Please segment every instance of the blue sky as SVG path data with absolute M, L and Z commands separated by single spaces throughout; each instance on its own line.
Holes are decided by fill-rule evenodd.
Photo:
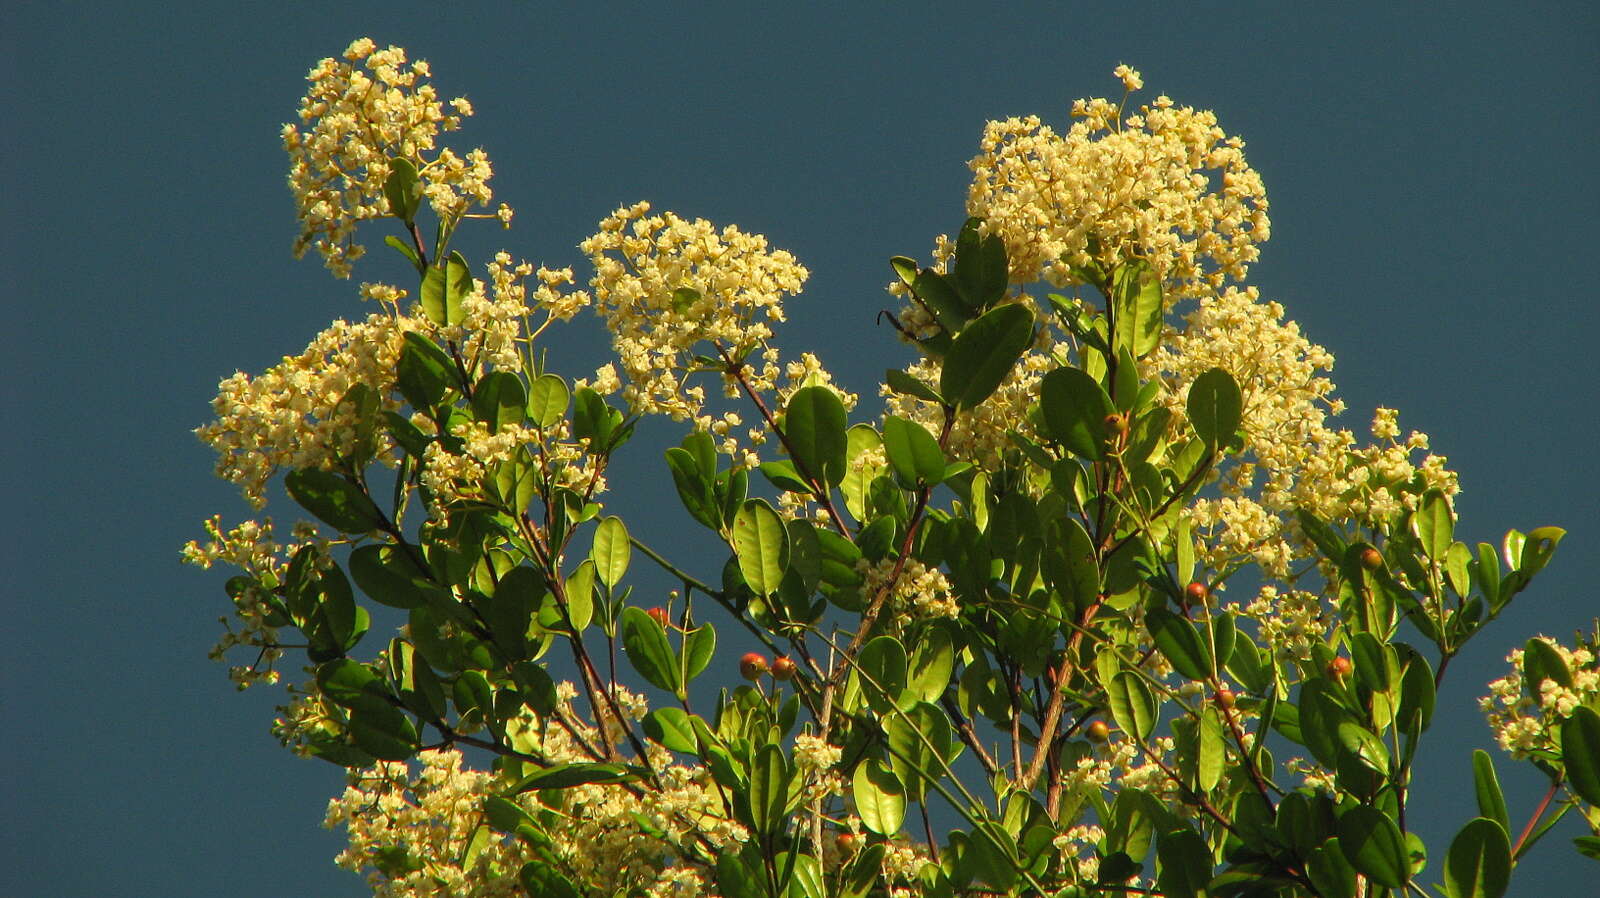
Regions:
M 815 347 L 847 387 L 867 392 L 906 352 L 874 321 L 892 254 L 925 255 L 934 235 L 959 227 L 969 159 L 985 119 L 1035 112 L 1060 125 L 1073 98 L 1115 92 L 1110 70 L 1123 61 L 1143 70 L 1148 94 L 1214 109 L 1268 183 L 1274 232 L 1251 279 L 1339 359 L 1333 375 L 1360 431 L 1376 404 L 1396 407 L 1462 475 L 1462 536 L 1496 542 L 1506 528 L 1558 524 L 1570 531 L 1553 567 L 1452 667 L 1417 792 L 1433 818 L 1434 877 L 1453 822 L 1471 814 L 1467 749 L 1490 743 L 1473 703 L 1509 648 L 1540 632 L 1566 637 L 1600 613 L 1589 573 L 1599 565 L 1596 505 L 1600 318 L 1588 279 L 1597 243 L 1600 26 L 1593 3 L 1545 3 L 1536 11 L 1497 5 L 1343 4 L 1306 14 L 1299 4 L 747 4 L 430 7 L 401 4 L 11 4 L 0 7 L 0 86 L 7 108 L 0 146 L 12 174 L 0 204 L 11 320 L 3 339 L 6 493 L 15 498 L 4 544 L 7 618 L 0 636 L 0 707 L 5 710 L 0 893 L 22 896 L 358 896 L 364 887 L 329 863 L 341 840 L 317 827 L 341 772 L 282 752 L 268 734 L 275 694 L 236 694 L 205 653 L 227 608 L 216 577 L 179 566 L 177 549 L 208 515 L 249 516 L 193 435 L 221 376 L 265 368 L 338 316 L 362 314 L 353 287 L 288 254 L 294 228 L 277 128 L 292 117 L 307 68 L 365 34 L 431 61 L 441 92 L 476 103 L 460 144 L 485 146 L 495 163 L 497 196 L 518 209 L 517 228 L 471 235 L 475 259 L 500 246 L 552 266 L 578 263 L 575 246 L 610 209 L 635 199 L 766 234 L 814 272 L 780 340 L 793 350 Z M 658 493 L 619 496 L 658 475 L 657 455 L 641 451 L 617 474 L 618 506 L 636 528 L 684 529 Z M 1553 836 L 1518 874 L 1517 894 L 1565 893 L 1580 861 Z M 551 353 L 574 376 L 606 360 L 599 322 L 587 318 Z M 1531 810 L 1540 780 L 1501 762 L 1515 819 Z M 401 267 L 376 253 L 356 279 L 400 278 Z

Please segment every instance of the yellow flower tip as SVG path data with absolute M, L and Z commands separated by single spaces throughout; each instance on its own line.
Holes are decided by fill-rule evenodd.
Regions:
M 1113 70 L 1113 75 L 1121 81 L 1125 89 L 1130 92 L 1141 89 L 1143 85 L 1141 73 L 1125 64 L 1120 64 Z

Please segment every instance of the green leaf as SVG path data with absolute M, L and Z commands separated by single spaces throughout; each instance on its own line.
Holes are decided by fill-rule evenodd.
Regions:
M 403 549 L 393 544 L 370 544 L 353 550 L 349 559 L 350 574 L 365 594 L 376 602 L 393 608 L 410 609 L 425 604 L 427 599 L 415 580 L 427 575 L 413 564 Z
M 409 717 L 393 706 L 364 706 L 352 710 L 350 715 L 349 732 L 356 747 L 378 759 L 396 761 L 409 760 L 419 748 L 420 744 L 416 730 Z
M 1480 816 L 1500 824 L 1501 828 L 1508 831 L 1510 827 L 1509 814 L 1491 757 L 1487 752 L 1480 749 L 1474 751 L 1472 761 L 1475 791 Z
M 416 409 L 429 409 L 440 402 L 453 381 L 453 363 L 438 346 L 420 333 L 409 331 L 404 334 L 405 343 L 396 369 L 397 385 L 405 399 Z
M 996 233 L 980 237 L 979 230 L 982 220 L 978 218 L 969 218 L 958 235 L 954 272 L 954 276 L 962 296 L 968 306 L 977 309 L 987 308 L 1003 297 L 1009 281 L 1008 260 L 1003 240 Z
M 508 426 L 522 423 L 527 405 L 527 395 L 519 377 L 509 372 L 497 371 L 485 375 L 477 384 L 472 399 L 472 406 L 475 419 L 488 425 L 492 434 Z
M 831 487 L 839 485 L 845 474 L 847 413 L 834 389 L 819 385 L 800 388 L 791 397 L 786 407 L 783 427 L 786 443 L 801 470 Z
M 580 785 L 597 784 L 613 784 L 638 780 L 638 773 L 618 764 L 596 763 L 566 763 L 547 767 L 523 777 L 510 791 L 518 794 L 536 790 L 565 789 Z
M 972 318 L 972 312 L 963 302 L 953 279 L 929 269 L 923 269 L 918 274 L 911 289 L 933 315 L 940 326 L 949 333 L 956 333 Z
M 1527 534 L 1522 549 L 1517 571 L 1527 577 L 1531 577 L 1545 567 L 1565 534 L 1565 530 L 1558 527 L 1547 526 L 1534 529 Z
M 453 252 L 442 266 L 431 266 L 424 276 L 420 291 L 420 300 L 424 313 L 433 323 L 443 326 L 459 325 L 465 319 L 461 301 L 471 290 L 473 285 L 469 267 L 464 257 L 458 252 Z
M 1579 853 L 1591 859 L 1600 860 L 1600 837 L 1592 836 L 1581 836 L 1573 839 L 1574 846 Z
M 1160 864 L 1157 882 L 1165 898 L 1202 898 L 1207 894 L 1206 887 L 1212 879 L 1213 862 L 1211 851 L 1201 836 L 1192 829 L 1185 828 L 1160 835 L 1157 842 L 1157 854 Z
M 1146 612 L 1146 623 L 1157 646 L 1178 673 L 1190 679 L 1204 681 L 1213 674 L 1211 652 L 1204 639 L 1191 622 L 1163 608 L 1152 608 Z
M 883 713 L 888 713 L 906 686 L 907 658 L 903 645 L 892 636 L 885 635 L 873 638 L 861 648 L 856 661 L 863 683 L 863 689 L 873 707 Z
M 852 795 L 855 801 L 857 813 L 868 830 L 886 837 L 896 835 L 903 824 L 906 806 L 904 788 L 892 771 L 877 759 L 868 759 L 857 765 L 852 777 Z
M 1009 304 L 994 308 L 966 326 L 955 338 L 944 360 L 938 391 L 959 410 L 968 410 L 980 404 L 994 393 L 1033 340 L 1034 314 L 1022 304 Z
M 732 542 L 741 573 L 752 591 L 761 596 L 769 595 L 777 591 L 788 565 L 789 546 L 786 530 L 780 517 L 764 500 L 754 499 L 744 502 L 734 519 L 732 531 Z
M 720 530 L 723 523 L 712 480 L 702 471 L 693 455 L 687 450 L 674 447 L 665 451 L 666 460 L 681 502 L 693 518 L 712 530 Z
M 1404 839 L 1398 827 L 1390 817 L 1374 808 L 1362 805 L 1349 808 L 1337 820 L 1337 832 L 1341 851 L 1355 869 L 1379 884 L 1393 888 L 1403 888 L 1410 878 L 1410 862 Z
M 1573 684 L 1572 674 L 1565 661 L 1550 643 L 1540 638 L 1532 638 L 1525 644 L 1522 664 L 1525 690 L 1529 695 L 1537 700 L 1540 695 L 1543 681 L 1547 679 L 1552 680 L 1563 688 L 1572 688 Z
M 1140 259 L 1118 266 L 1113 273 L 1112 306 L 1115 325 L 1115 348 L 1126 348 L 1135 359 L 1143 357 L 1159 345 L 1162 328 L 1162 293 L 1160 279 L 1145 260 Z
M 761 747 L 751 765 L 747 795 L 751 806 L 754 828 L 760 834 L 772 834 L 780 832 L 785 821 L 791 775 L 785 755 L 779 745 L 767 744 Z
M 1104 456 L 1106 433 L 1105 421 L 1115 410 L 1110 398 L 1100 384 L 1082 369 L 1065 367 L 1053 370 L 1044 375 L 1040 387 L 1040 401 L 1047 431 L 1052 439 L 1080 457 L 1098 459 Z
M 1004 891 L 1008 891 L 1018 878 L 1015 839 L 995 822 L 987 821 L 975 826 L 968 841 L 964 860 L 972 864 L 976 876 L 995 888 Z
M 1570 786 L 1579 797 L 1593 805 L 1600 805 L 1600 715 L 1587 705 L 1576 707 L 1571 716 L 1562 722 L 1560 729 L 1562 753 Z
M 1223 724 L 1216 708 L 1208 704 L 1201 714 L 1197 736 L 1198 746 L 1197 777 L 1200 790 L 1209 791 L 1215 788 L 1221 780 L 1226 761 L 1226 747 L 1223 731 Z
M 1443 872 L 1446 891 L 1452 898 L 1501 898 L 1505 893 L 1511 873 L 1510 843 L 1506 830 L 1495 820 L 1479 817 L 1467 823 L 1458 833 L 1450 845 Z
M 1453 540 L 1453 517 L 1448 500 L 1440 490 L 1428 490 L 1424 495 L 1420 507 L 1413 513 L 1411 523 L 1413 535 L 1417 537 L 1429 559 L 1437 563 L 1445 561 Z
M 422 263 L 415 250 L 395 235 L 390 234 L 385 236 L 384 240 L 385 244 L 393 248 L 401 254 L 421 273 L 422 269 Z
M 594 595 L 594 582 L 596 578 L 596 563 L 591 559 L 581 563 L 565 581 L 564 593 L 567 604 L 567 614 L 571 625 L 575 633 L 581 633 L 592 621 L 595 602 Z
M 1112 714 L 1119 727 L 1142 742 L 1147 741 L 1152 734 L 1158 721 L 1158 708 L 1150 688 L 1141 677 L 1129 671 L 1118 672 L 1105 686 Z
M 546 373 L 533 380 L 527 403 L 527 412 L 530 419 L 541 428 L 549 428 L 561 421 L 565 414 L 570 401 L 570 392 L 563 378 L 555 374 Z
M 883 447 L 891 466 L 901 483 L 908 486 L 919 485 L 935 485 L 942 480 L 946 469 L 945 457 L 936 440 L 921 424 L 895 416 L 887 416 L 883 424 Z
M 910 662 L 909 686 L 911 691 L 926 702 L 937 702 L 945 693 L 950 683 L 955 661 L 955 653 L 950 635 L 943 628 L 928 630 L 917 645 Z
M 1238 385 L 1229 373 L 1219 368 L 1212 368 L 1201 374 L 1192 385 L 1187 398 L 1187 413 L 1196 434 L 1208 447 L 1226 446 L 1242 423 L 1242 395 Z
M 943 405 L 943 399 L 930 387 L 917 378 L 900 369 L 887 369 L 885 373 L 885 384 L 894 392 L 915 397 L 937 404 Z
M 286 489 L 295 501 L 320 520 L 345 533 L 362 534 L 381 529 L 384 519 L 377 507 L 361 488 L 338 474 L 315 468 L 302 468 L 289 473 L 285 479 Z
M 383 190 L 390 207 L 390 213 L 408 225 L 413 223 L 421 198 L 421 187 L 416 166 L 406 157 L 390 157 L 388 161 L 390 171 L 384 182 Z
M 943 778 L 945 766 L 960 750 L 953 742 L 953 732 L 948 719 L 940 708 L 928 702 L 913 703 L 903 714 L 896 714 L 888 719 L 887 739 L 891 754 L 891 767 L 906 787 L 907 798 L 925 803 L 930 784 Z
M 667 639 L 662 625 L 636 606 L 623 609 L 621 618 L 624 650 L 633 666 L 647 681 L 661 689 L 677 694 L 682 688 L 676 656 Z
M 628 531 L 621 517 L 611 516 L 601 520 L 595 531 L 590 557 L 595 562 L 596 576 L 609 588 L 614 588 L 621 580 L 629 565 L 631 549 Z
M 694 728 L 690 721 L 688 713 L 681 708 L 671 707 L 663 707 L 651 711 L 642 722 L 643 731 L 647 737 L 670 750 L 683 753 L 692 754 L 697 751 L 697 742 Z
M 715 627 L 708 622 L 685 633 L 683 650 L 684 658 L 684 678 L 685 684 L 705 671 L 713 657 L 717 641 Z
M 346 658 L 342 658 L 322 664 L 317 668 L 315 677 L 318 689 L 325 697 L 340 705 L 353 710 L 374 708 L 380 713 L 393 708 L 393 697 L 383 679 L 367 666 Z

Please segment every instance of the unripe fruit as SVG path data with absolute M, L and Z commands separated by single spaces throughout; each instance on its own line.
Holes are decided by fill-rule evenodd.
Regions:
M 775 680 L 787 681 L 792 679 L 798 670 L 794 661 L 786 656 L 779 656 L 772 662 L 771 673 Z
M 1125 415 L 1118 413 L 1114 413 L 1106 416 L 1103 420 L 1103 423 L 1108 432 L 1115 433 L 1120 433 L 1125 432 L 1128 428 L 1128 420 Z
M 751 652 L 742 656 L 739 663 L 739 669 L 742 677 L 751 681 L 756 681 L 768 671 L 768 661 L 762 654 Z
M 1376 570 L 1382 566 L 1384 561 L 1382 555 L 1374 548 L 1368 547 L 1360 554 L 1360 562 L 1362 566 L 1368 570 Z
M 1085 729 L 1085 734 L 1088 739 L 1095 742 L 1104 742 L 1108 740 L 1110 735 L 1110 729 L 1108 725 L 1105 721 L 1097 719 L 1091 722 Z
M 1185 588 L 1184 593 L 1184 597 L 1187 603 L 1194 604 L 1204 604 L 1209 596 L 1209 588 L 1202 582 L 1196 581 L 1188 584 Z
M 1217 705 L 1225 709 L 1231 709 L 1235 706 L 1236 698 L 1234 693 L 1228 687 L 1222 687 L 1217 690 L 1215 697 Z
M 670 627 L 670 618 L 667 611 L 659 606 L 648 608 L 646 614 L 650 617 L 655 620 L 664 628 Z
M 1353 669 L 1352 663 L 1348 658 L 1342 657 L 1336 657 L 1326 665 L 1325 673 L 1332 678 L 1341 680 L 1348 676 Z
M 836 839 L 836 843 L 841 853 L 848 855 L 853 854 L 857 849 L 860 843 L 860 836 L 854 833 L 847 831 L 842 831 L 837 834 Z

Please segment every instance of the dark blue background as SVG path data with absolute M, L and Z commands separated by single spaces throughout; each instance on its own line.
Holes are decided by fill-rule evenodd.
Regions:
M 4 410 L 7 496 L 0 690 L 6 761 L 0 893 L 22 896 L 359 896 L 360 881 L 330 866 L 341 839 L 317 826 L 342 774 L 283 753 L 268 734 L 275 690 L 237 694 L 205 655 L 226 607 L 220 579 L 179 566 L 178 548 L 212 512 L 250 516 L 189 431 L 204 420 L 219 377 L 267 367 L 336 317 L 363 314 L 351 284 L 287 255 L 294 228 L 277 128 L 293 116 L 307 68 L 364 34 L 431 61 L 443 96 L 468 95 L 479 109 L 455 145 L 484 145 L 497 166 L 496 194 L 519 211 L 510 235 L 483 226 L 467 240 L 475 260 L 496 246 L 556 266 L 580 261 L 574 247 L 611 208 L 636 199 L 766 234 L 814 271 L 781 339 L 792 352 L 815 347 L 846 386 L 866 392 L 906 354 L 874 320 L 892 253 L 925 256 L 934 235 L 960 226 L 969 159 L 985 119 L 1036 112 L 1062 127 L 1072 98 L 1117 92 L 1109 70 L 1124 61 L 1144 71 L 1147 92 L 1215 110 L 1267 181 L 1275 234 L 1251 278 L 1334 354 L 1349 427 L 1363 433 L 1374 405 L 1391 405 L 1462 473 L 1462 537 L 1497 541 L 1504 528 L 1559 524 L 1571 531 L 1551 571 L 1452 667 L 1415 789 L 1435 882 L 1452 826 L 1472 813 L 1467 750 L 1491 743 L 1474 703 L 1509 648 L 1540 631 L 1565 638 L 1596 615 L 1596 364 L 1594 275 L 1599 31 L 1594 4 L 1340 5 L 1341 13 L 1298 13 L 1299 4 L 585 4 L 581 13 L 542 4 L 9 4 L 0 7 L 3 122 Z M 660 474 L 654 449 L 616 472 L 617 504 L 635 530 L 681 531 L 684 518 L 658 492 L 626 493 Z M 1570 894 L 1582 863 L 1566 844 L 1571 827 L 1536 849 L 1516 879 L 1515 894 Z M 554 347 L 553 361 L 579 375 L 605 360 L 599 323 L 587 317 Z M 1501 759 L 1514 818 L 1524 819 L 1542 788 Z M 399 280 L 403 267 L 375 252 L 355 278 Z

